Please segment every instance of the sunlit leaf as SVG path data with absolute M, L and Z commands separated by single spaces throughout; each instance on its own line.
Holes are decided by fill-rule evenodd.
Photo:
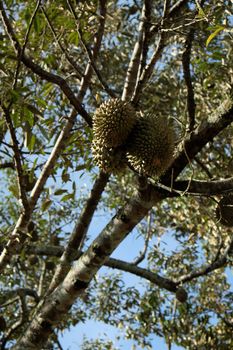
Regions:
M 213 33 L 212 32 L 208 38 L 207 37 L 206 43 L 207 48 L 208 46 L 213 39 L 222 31 L 226 28 L 223 26 L 218 26 Z

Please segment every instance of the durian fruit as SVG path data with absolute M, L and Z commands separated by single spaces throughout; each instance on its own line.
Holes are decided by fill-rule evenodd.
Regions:
M 137 121 L 127 142 L 126 151 L 126 157 L 130 167 L 139 173 L 146 176 L 160 176 L 168 167 L 173 159 L 175 146 L 175 133 L 174 129 L 165 118 L 149 114 L 137 118 Z
M 92 150 L 93 158 L 97 166 L 107 173 L 111 173 L 116 174 L 124 170 L 126 166 L 125 155 L 124 150 L 119 147 L 115 148 L 109 147 L 107 147 L 102 143 L 94 139 L 92 143 Z
M 226 195 L 220 200 L 216 209 L 216 216 L 218 220 L 218 222 L 228 227 L 233 227 L 233 194 L 228 194 L 230 195 Z
M 96 111 L 93 117 L 93 129 L 94 139 L 107 147 L 116 147 L 122 145 L 126 140 L 136 121 L 136 113 L 133 107 L 129 102 L 125 102 L 119 99 L 111 99 L 99 105 L 100 106 Z

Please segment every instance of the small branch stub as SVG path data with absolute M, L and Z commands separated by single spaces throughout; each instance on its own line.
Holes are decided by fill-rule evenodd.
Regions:
M 233 227 L 233 194 L 232 194 L 224 196 L 221 200 L 220 200 L 216 209 L 216 216 L 218 220 L 218 222 L 225 226 L 229 227 Z
M 185 289 L 181 287 L 179 287 L 176 291 L 176 298 L 179 302 L 183 303 L 187 301 L 188 295 Z

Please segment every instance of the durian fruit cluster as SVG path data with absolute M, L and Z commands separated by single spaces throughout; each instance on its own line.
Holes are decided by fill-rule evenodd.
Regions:
M 223 196 L 221 200 L 220 200 L 216 209 L 216 215 L 218 222 L 225 226 L 229 227 L 233 227 L 233 195 L 231 192 L 231 194 Z
M 168 167 L 173 159 L 175 144 L 175 135 L 174 128 L 168 124 L 167 119 L 153 115 L 144 115 L 138 114 L 130 104 L 119 99 L 110 99 L 99 107 L 96 111 L 93 117 L 93 135 L 92 152 L 95 163 L 104 171 L 108 173 L 116 173 L 123 170 L 127 165 L 141 175 L 153 177 L 161 175 Z

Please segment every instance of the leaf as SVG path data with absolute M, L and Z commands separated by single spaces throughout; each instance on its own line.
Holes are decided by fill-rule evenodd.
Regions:
M 218 26 L 213 33 L 212 32 L 208 38 L 207 37 L 206 43 L 206 47 L 208 47 L 208 46 L 213 39 L 217 36 L 219 32 L 225 29 L 225 27 L 223 26 Z
M 61 201 L 63 202 L 67 201 L 71 199 L 74 200 L 74 194 L 72 193 L 70 194 L 68 194 L 62 197 Z
M 44 127 L 42 127 L 39 123 L 37 126 L 41 133 L 44 137 L 46 140 L 50 140 L 50 138 L 47 132 Z
M 60 195 L 68 192 L 66 191 L 68 190 L 65 190 L 59 189 L 55 191 L 54 194 L 55 195 Z
M 44 211 L 45 211 L 51 206 L 52 202 L 50 199 L 46 199 L 48 200 L 45 200 L 45 203 L 44 201 L 41 208 L 43 212 Z
M 43 118 L 44 117 L 43 113 L 38 110 L 34 105 L 27 103 L 24 104 L 24 105 L 28 110 L 34 114 L 35 114 Z

